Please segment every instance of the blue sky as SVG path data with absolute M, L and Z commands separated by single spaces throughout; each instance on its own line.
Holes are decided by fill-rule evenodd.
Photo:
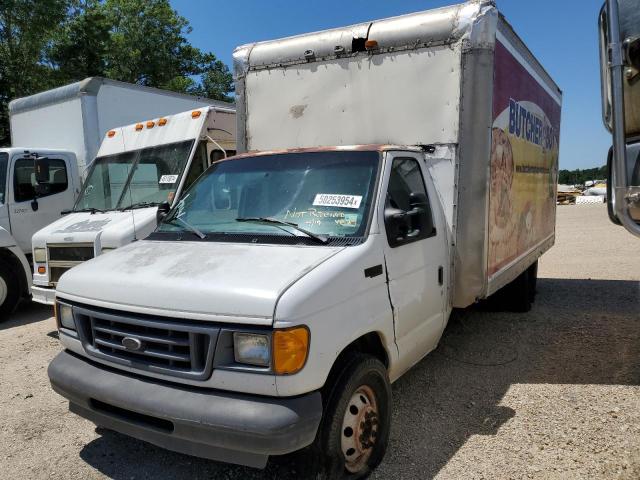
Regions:
M 601 122 L 599 66 L 597 36 L 597 15 L 604 0 L 538 0 L 534 2 L 518 0 L 497 0 L 498 7 L 562 89 L 564 95 L 561 135 L 560 168 L 569 169 L 600 166 L 606 163 L 606 156 L 611 140 Z M 271 39 L 330 28 L 448 5 L 455 1 L 431 0 L 246 0 L 223 1 L 217 0 L 170 0 L 175 9 L 190 21 L 193 31 L 188 38 L 195 46 L 212 52 L 231 67 L 231 54 L 236 46 L 251 42 Z

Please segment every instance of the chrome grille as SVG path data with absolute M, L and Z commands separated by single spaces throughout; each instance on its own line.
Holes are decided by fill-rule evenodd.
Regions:
M 84 308 L 74 307 L 74 314 L 85 349 L 89 355 L 118 364 L 138 369 L 174 376 L 201 380 L 209 377 L 212 369 L 214 351 L 219 329 L 205 325 L 147 316 L 122 315 L 113 311 L 91 310 Z M 135 348 L 125 346 L 126 342 L 133 343 Z

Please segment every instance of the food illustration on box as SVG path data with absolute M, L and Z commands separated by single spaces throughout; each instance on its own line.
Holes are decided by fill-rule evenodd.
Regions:
M 495 72 L 491 158 L 490 204 L 488 268 L 490 274 L 494 274 L 514 260 L 545 240 L 554 232 L 557 166 L 559 149 L 560 101 L 549 92 L 534 78 L 540 74 L 527 68 L 500 42 L 496 41 Z

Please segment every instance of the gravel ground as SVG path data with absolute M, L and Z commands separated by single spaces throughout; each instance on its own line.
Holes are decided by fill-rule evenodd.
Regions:
M 574 478 L 639 479 L 640 469 L 640 241 L 608 222 L 603 205 L 559 206 L 556 246 L 540 260 L 538 295 L 534 308 L 527 314 L 496 313 L 473 309 L 454 314 L 439 348 L 393 385 L 393 428 L 387 458 L 371 478 L 503 479 L 530 478 L 558 479 Z M 25 304 L 8 323 L 0 324 L 0 478 L 104 478 L 125 479 L 158 478 L 194 479 L 301 478 L 303 457 L 295 455 L 272 459 L 265 471 L 246 469 L 172 453 L 116 433 L 97 430 L 87 421 L 68 413 L 66 402 L 50 390 L 45 367 L 59 349 L 51 309 Z

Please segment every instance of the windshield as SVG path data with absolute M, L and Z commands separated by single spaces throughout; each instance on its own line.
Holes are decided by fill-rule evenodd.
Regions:
M 379 153 L 370 151 L 334 151 L 282 154 L 241 158 L 214 164 L 188 191 L 159 227 L 157 232 L 183 232 L 195 229 L 209 237 L 213 234 L 242 234 L 310 237 L 305 230 L 314 236 L 333 237 L 364 237 L 367 228 L 379 167 Z M 294 223 L 298 228 L 282 222 Z
M 155 204 L 167 201 L 171 204 L 194 142 L 193 140 L 180 142 L 95 158 L 74 209 L 75 211 L 88 209 L 109 210 L 124 208 L 139 204 Z

